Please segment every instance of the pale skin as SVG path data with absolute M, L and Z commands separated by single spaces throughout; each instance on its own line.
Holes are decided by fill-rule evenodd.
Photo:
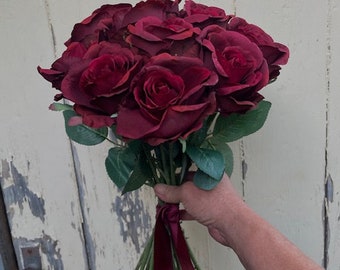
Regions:
M 227 175 L 226 174 L 216 188 L 210 191 L 205 191 L 198 188 L 190 181 L 186 182 L 180 186 L 170 186 L 162 184 L 158 184 L 154 188 L 156 195 L 162 200 L 169 203 L 182 203 L 185 209 L 180 216 L 184 220 L 196 220 L 207 227 L 210 234 L 214 239 L 223 245 L 230 247 L 235 251 L 244 267 L 248 270 L 318 270 L 323 269 L 309 258 L 271 225 L 263 219 L 247 206 L 233 187 Z

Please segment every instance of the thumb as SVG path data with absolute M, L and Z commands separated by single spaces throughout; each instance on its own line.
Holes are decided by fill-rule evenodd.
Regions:
M 154 190 L 157 197 L 158 197 L 165 202 L 170 203 L 179 203 L 181 198 L 180 192 L 179 191 L 180 187 L 176 186 L 172 186 L 163 184 L 158 184 L 154 186 Z

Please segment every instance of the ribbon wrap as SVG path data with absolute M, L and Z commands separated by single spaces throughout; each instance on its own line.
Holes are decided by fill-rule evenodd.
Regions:
M 189 251 L 183 232 L 180 226 L 180 213 L 178 204 L 171 204 L 165 203 L 157 206 L 156 219 L 155 231 L 154 246 L 154 270 L 174 270 L 173 265 L 173 254 L 178 257 L 178 261 L 182 270 L 194 270 Z

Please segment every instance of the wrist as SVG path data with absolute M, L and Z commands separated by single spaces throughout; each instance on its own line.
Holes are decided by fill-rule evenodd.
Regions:
M 230 193 L 224 201 L 222 207 L 219 207 L 220 211 L 218 214 L 217 221 L 215 224 L 214 229 L 218 230 L 221 237 L 225 240 L 222 244 L 227 246 L 235 250 L 240 242 L 240 236 L 247 231 L 243 229 L 249 222 L 249 218 L 252 214 L 252 210 L 248 207 L 239 195 L 235 191 Z M 247 236 L 244 237 L 246 240 Z

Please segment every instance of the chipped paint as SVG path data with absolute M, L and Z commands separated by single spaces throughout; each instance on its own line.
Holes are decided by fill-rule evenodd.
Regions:
M 329 167 L 328 160 L 329 156 L 328 152 L 329 148 L 329 133 L 330 129 L 329 122 L 330 114 L 329 110 L 330 100 L 331 78 L 331 72 L 332 52 L 331 47 L 332 17 L 332 1 L 328 0 L 328 6 L 326 26 L 326 43 L 327 47 L 326 56 L 326 85 L 325 116 L 325 167 L 324 169 L 325 183 L 324 190 L 325 188 L 324 203 L 324 215 L 323 219 L 324 231 L 324 251 L 323 266 L 326 270 L 328 268 L 329 258 L 329 247 L 331 235 L 330 229 L 329 212 L 329 203 L 333 201 L 333 181 L 329 173 Z
M 325 195 L 328 202 L 333 203 L 334 191 L 334 184 L 331 176 L 330 173 L 327 177 L 325 185 Z
M 0 270 L 9 269 L 17 269 L 17 265 L 14 248 L 13 246 L 11 234 L 7 216 L 6 214 L 5 203 L 4 203 L 2 191 L 0 185 L 0 241 Z
M 62 259 L 58 246 L 58 242 L 48 235 L 43 232 L 42 237 L 40 238 L 30 239 L 24 238 L 26 237 L 15 238 L 13 242 L 18 254 L 20 254 L 20 263 L 22 269 L 33 269 L 31 270 L 40 269 L 45 269 L 42 267 L 43 263 L 43 256 L 46 257 L 48 264 L 52 267 L 47 269 L 60 270 L 64 270 Z
M 323 213 L 322 211 L 322 216 L 324 231 L 324 244 L 323 265 L 326 270 L 328 265 L 329 259 L 329 255 L 328 253 L 330 241 L 330 237 L 331 233 L 329 221 L 329 203 L 327 200 L 327 198 L 325 198 L 324 202 Z
M 328 174 L 328 175 L 325 182 L 325 194 L 323 212 L 323 216 L 324 236 L 324 252 L 323 265 L 326 270 L 329 262 L 329 247 L 331 239 L 331 232 L 329 218 L 329 207 L 330 203 L 333 203 L 334 191 L 334 184 L 332 178 L 330 174 Z
M 83 232 L 85 240 L 85 245 L 87 254 L 87 258 L 89 266 L 91 270 L 95 270 L 96 268 L 96 246 L 95 241 L 90 232 L 90 230 L 88 222 L 83 222 L 82 225 Z
M 50 8 L 48 0 L 44 0 L 45 11 L 46 13 L 47 20 L 51 35 L 52 42 L 53 48 L 54 57 L 57 58 L 57 48 L 56 39 L 52 22 Z
M 85 197 L 86 184 L 86 180 L 81 171 L 80 162 L 78 155 L 77 150 L 73 142 L 70 140 L 70 145 L 73 159 L 73 163 L 76 179 L 78 194 L 81 211 L 83 220 L 82 225 L 82 230 L 84 237 L 84 243 L 86 251 L 87 257 L 86 255 L 87 262 L 89 269 L 96 270 L 96 246 L 90 230 L 88 220 L 87 221 L 88 214 L 85 213 L 86 206 Z
M 114 211 L 117 215 L 120 226 L 121 231 L 121 235 L 125 243 L 130 238 L 137 252 L 140 253 L 141 247 L 139 240 L 141 235 L 145 236 L 145 238 L 148 238 L 152 230 L 151 223 L 151 218 L 150 216 L 144 207 L 144 203 L 139 197 L 139 190 L 126 194 L 123 196 L 117 196 L 115 202 L 113 206 Z
M 242 192 L 242 197 L 245 201 L 246 193 L 246 179 L 247 175 L 248 165 L 246 161 L 246 156 L 245 147 L 243 139 L 241 139 L 239 145 L 240 149 L 241 167 L 242 185 L 242 189 L 241 194 Z
M 26 201 L 29 205 L 29 208 L 32 214 L 37 217 L 43 222 L 45 221 L 45 214 L 46 214 L 44 206 L 45 204 L 44 199 L 40 197 L 28 188 L 28 177 L 21 174 L 11 161 L 1 160 L 2 168 L 2 172 L 0 178 L 0 182 L 3 187 L 3 193 L 4 199 L 8 210 L 12 204 L 18 205 L 21 213 L 23 212 L 24 208 L 24 204 Z M 8 186 L 4 185 L 5 180 L 8 181 L 9 179 L 12 184 Z M 11 223 L 12 215 L 14 214 L 9 212 L 9 220 Z
M 242 179 L 244 179 L 245 181 L 246 177 L 248 168 L 248 165 L 245 160 L 242 160 L 241 169 L 242 167 Z

